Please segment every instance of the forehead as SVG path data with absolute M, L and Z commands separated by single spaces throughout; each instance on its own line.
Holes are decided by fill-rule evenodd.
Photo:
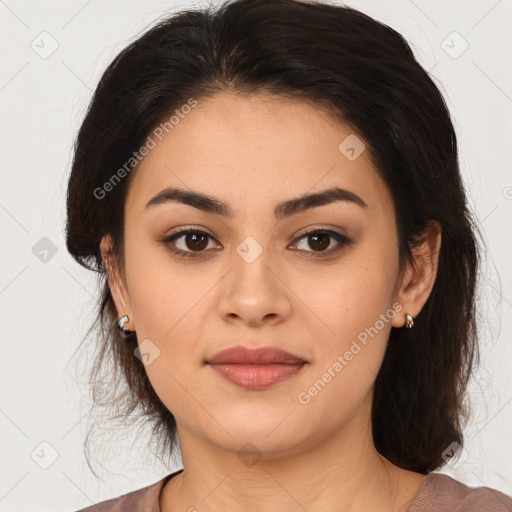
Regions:
M 127 205 L 139 211 L 143 209 L 148 200 L 165 188 L 172 186 L 204 192 L 213 195 L 234 206 L 254 203 L 273 205 L 289 198 L 336 186 L 349 190 L 360 196 L 372 208 L 392 208 L 391 199 L 386 186 L 376 171 L 364 142 L 346 125 L 327 116 L 325 111 L 303 101 L 294 101 L 274 96 L 260 95 L 219 94 L 209 98 L 196 100 L 198 104 L 176 118 L 178 122 L 160 133 L 159 137 L 149 134 L 155 142 L 154 146 L 135 169 L 127 199 Z

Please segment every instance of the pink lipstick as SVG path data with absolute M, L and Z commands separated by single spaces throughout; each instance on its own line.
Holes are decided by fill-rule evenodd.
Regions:
M 252 349 L 239 345 L 221 351 L 206 361 L 216 372 L 234 384 L 250 390 L 261 390 L 287 379 L 299 372 L 307 362 L 303 359 L 290 353 L 274 347 L 264 347 Z

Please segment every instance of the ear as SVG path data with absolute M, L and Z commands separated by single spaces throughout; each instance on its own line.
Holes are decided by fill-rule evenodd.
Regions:
M 100 250 L 105 266 L 112 296 L 117 312 L 118 319 L 126 315 L 130 318 L 124 327 L 130 330 L 135 330 L 134 319 L 131 308 L 126 284 L 123 275 L 122 269 L 119 268 L 119 262 L 115 257 L 113 250 L 113 243 L 110 235 L 105 235 L 100 242 Z
M 406 314 L 410 314 L 414 318 L 418 315 L 429 297 L 436 279 L 442 238 L 440 223 L 432 220 L 423 232 L 419 244 L 415 245 L 411 250 L 414 259 L 414 263 L 408 263 L 401 278 L 401 283 L 397 293 L 396 301 L 403 306 L 402 315 L 395 315 L 392 321 L 392 327 L 403 327 L 406 321 Z

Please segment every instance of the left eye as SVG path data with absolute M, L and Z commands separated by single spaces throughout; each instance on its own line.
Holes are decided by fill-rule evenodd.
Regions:
M 210 241 L 214 241 L 213 237 L 207 233 L 199 230 L 188 229 L 176 233 L 163 240 L 162 243 L 171 253 L 181 257 L 196 257 L 198 253 L 205 251 L 208 247 Z M 315 249 L 312 251 L 299 247 L 299 250 L 312 253 L 312 256 L 320 256 L 329 255 L 343 247 L 347 246 L 352 243 L 352 240 L 342 234 L 328 230 L 317 229 L 303 232 L 293 241 L 299 244 L 304 243 Z M 338 243 L 338 247 L 332 248 L 331 243 L 333 239 Z
M 310 231 L 304 232 L 295 240 L 302 241 L 311 247 L 315 247 L 313 251 L 306 251 L 309 252 L 330 253 L 334 252 L 342 247 L 349 245 L 352 241 L 347 237 L 334 231 L 317 229 Z M 325 249 L 330 247 L 333 238 L 339 245 L 333 249 L 331 247 L 327 252 Z

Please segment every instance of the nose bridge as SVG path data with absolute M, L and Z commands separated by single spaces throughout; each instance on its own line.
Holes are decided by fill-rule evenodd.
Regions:
M 248 235 L 236 246 L 231 256 L 231 262 L 234 267 L 232 274 L 232 286 L 238 290 L 246 292 L 268 293 L 273 291 L 275 283 L 273 282 L 275 278 L 272 266 L 271 250 L 268 245 L 263 245 L 266 241 L 262 240 L 262 235 L 258 236 L 259 242 L 254 236 Z
M 285 287 L 280 281 L 271 249 L 265 246 L 249 234 L 235 247 L 231 257 L 230 265 L 231 269 L 221 289 L 221 296 L 219 302 L 219 311 L 225 318 L 239 317 L 248 323 L 256 324 L 266 318 L 273 318 L 286 316 L 289 312 L 290 306 Z

